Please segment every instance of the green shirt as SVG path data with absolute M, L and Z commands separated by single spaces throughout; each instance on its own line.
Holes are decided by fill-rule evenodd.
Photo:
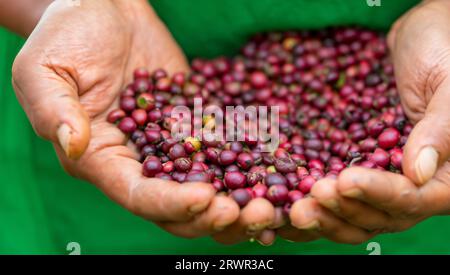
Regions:
M 232 246 L 224 246 L 216 243 L 208 237 L 194 240 L 183 239 L 172 236 L 151 223 L 134 216 L 112 202 L 92 185 L 72 178 L 61 169 L 50 143 L 37 138 L 15 97 L 11 85 L 11 65 L 23 41 L 19 38 L 0 28 L 0 110 L 1 114 L 0 147 L 0 253 L 38 253 L 67 254 L 66 245 L 70 242 L 79 242 L 83 254 L 102 253 L 190 254 L 231 253 L 272 253 L 276 254 L 339 253 L 368 254 L 366 244 L 355 246 L 334 244 L 324 240 L 303 244 L 292 243 L 279 239 L 271 248 L 248 242 Z M 197 56 L 212 57 L 223 54 L 231 55 L 236 52 L 249 35 L 261 31 L 312 28 L 321 28 L 329 26 L 355 24 L 387 31 L 392 22 L 418 1 L 412 0 L 381 0 L 381 7 L 369 7 L 365 0 L 216 0 L 153 0 L 152 4 L 189 57 Z M 435 217 L 420 224 L 407 232 L 380 236 L 372 240 L 381 243 L 381 253 L 449 253 L 445 244 L 450 241 L 450 219 L 443 217 Z

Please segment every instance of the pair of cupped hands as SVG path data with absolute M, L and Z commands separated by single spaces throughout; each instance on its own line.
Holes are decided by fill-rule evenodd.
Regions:
M 253 238 L 266 245 L 273 244 L 277 234 L 287 240 L 298 242 L 311 241 L 323 237 L 335 242 L 355 244 L 364 242 L 380 233 L 404 231 L 430 216 L 450 213 L 450 67 L 450 1 L 442 0 L 426 1 L 409 11 L 394 24 L 388 36 L 388 42 L 395 67 L 396 80 L 405 112 L 415 125 L 405 148 L 403 165 L 404 175 L 355 167 L 344 170 L 337 179 L 324 179 L 316 183 L 310 196 L 293 204 L 289 223 L 284 219 L 281 209 L 275 209 L 265 198 L 254 199 L 242 210 L 231 198 L 216 195 L 213 186 L 205 183 L 180 184 L 143 176 L 136 151 L 127 143 L 127 139 L 115 126 L 106 121 L 107 113 L 117 107 L 120 90 L 130 82 L 134 68 L 146 67 L 150 70 L 164 68 L 170 73 L 190 70 L 185 57 L 167 29 L 145 0 L 99 0 L 84 1 L 78 7 L 69 1 L 55 1 L 47 8 L 15 60 L 13 68 L 13 84 L 18 98 L 37 134 L 53 143 L 62 165 L 69 174 L 92 183 L 113 200 L 133 213 L 155 223 L 165 230 L 177 236 L 192 238 L 210 235 L 219 243 L 234 244 Z

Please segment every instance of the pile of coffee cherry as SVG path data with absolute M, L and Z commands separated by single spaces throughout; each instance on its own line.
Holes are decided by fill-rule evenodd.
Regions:
M 402 149 L 412 128 L 401 107 L 393 73 L 393 67 L 388 57 L 385 36 L 369 30 L 354 28 L 335 28 L 317 31 L 277 32 L 255 35 L 242 49 L 240 55 L 231 58 L 221 57 L 212 60 L 194 59 L 191 63 L 192 73 L 177 73 L 170 76 L 162 69 L 150 73 L 144 69 L 135 69 L 133 82 L 127 86 L 121 94 L 120 107 L 109 114 L 108 121 L 116 124 L 123 133 L 127 134 L 139 150 L 145 176 L 180 182 L 208 182 L 219 192 L 227 192 L 242 208 L 253 198 L 263 197 L 288 212 L 292 204 L 308 194 L 315 182 L 326 177 L 337 177 L 342 170 L 351 166 L 359 166 L 401 173 Z M 201 135 L 176 138 L 170 133 L 177 120 L 170 115 L 176 106 L 187 106 L 192 109 L 195 99 L 201 99 L 204 105 L 227 106 L 277 106 L 279 111 L 279 146 L 268 152 L 261 150 L 263 141 L 251 139 L 240 141 L 226 141 L 206 140 Z M 200 119 L 193 119 L 191 124 L 198 123 L 203 126 L 215 120 L 210 116 L 205 116 Z

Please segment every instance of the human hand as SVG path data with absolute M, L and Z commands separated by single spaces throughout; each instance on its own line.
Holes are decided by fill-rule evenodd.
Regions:
M 392 54 L 398 88 L 405 112 L 415 125 L 404 148 L 403 169 L 405 176 L 381 171 L 358 168 L 344 170 L 337 180 L 326 180 L 319 182 L 313 187 L 312 194 L 319 204 L 341 219 L 353 225 L 376 234 L 382 232 L 396 232 L 405 230 L 430 216 L 450 214 L 450 161 L 450 114 L 447 109 L 450 104 L 450 39 L 448 35 L 450 23 L 450 1 L 433 0 L 424 2 L 399 19 L 390 32 L 388 40 Z
M 13 68 L 13 82 L 17 96 L 37 134 L 53 143 L 62 164 L 69 174 L 91 182 L 112 199 L 130 211 L 146 219 L 153 221 L 173 234 L 186 237 L 194 237 L 213 234 L 239 219 L 239 209 L 236 203 L 229 198 L 215 196 L 215 191 L 210 184 L 200 183 L 181 184 L 143 177 L 137 154 L 117 127 L 105 121 L 107 114 L 118 105 L 119 92 L 131 81 L 133 69 L 146 66 L 150 71 L 162 67 L 171 73 L 189 69 L 184 56 L 167 30 L 145 0 L 99 0 L 95 1 L 81 1 L 81 6 L 69 6 L 70 1 L 54 1 L 47 9 L 15 61 Z M 256 223 L 251 217 L 240 221 L 242 225 Z

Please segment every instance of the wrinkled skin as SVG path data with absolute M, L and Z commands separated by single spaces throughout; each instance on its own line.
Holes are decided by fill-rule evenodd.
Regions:
M 293 206 L 291 216 L 293 228 L 278 231 L 288 239 L 302 241 L 307 233 L 310 239 L 324 237 L 337 242 L 357 244 L 365 241 L 379 233 L 404 231 L 423 220 L 434 215 L 446 215 L 450 213 L 450 116 L 448 109 L 450 104 L 450 10 L 450 2 L 443 0 L 433 0 L 425 2 L 411 10 L 396 22 L 389 34 L 388 41 L 393 60 L 398 88 L 404 109 L 407 115 L 415 125 L 405 147 L 403 166 L 404 175 L 361 168 L 349 168 L 342 172 L 337 180 L 327 179 L 318 182 L 312 189 L 313 198 L 300 201 Z M 424 148 L 428 148 L 424 155 L 419 154 Z
M 170 73 L 188 71 L 189 67 L 183 54 L 167 30 L 145 0 L 100 0 L 96 1 L 82 1 L 80 6 L 68 6 L 69 1 L 56 1 L 50 5 L 14 62 L 13 71 L 13 83 L 18 98 L 37 134 L 53 143 L 62 165 L 69 174 L 92 183 L 113 200 L 135 214 L 154 222 L 166 230 L 176 235 L 190 238 L 211 235 L 221 243 L 232 243 L 248 240 L 251 236 L 258 237 L 262 243 L 273 243 L 274 235 L 272 231 L 261 233 L 263 229 L 274 221 L 275 211 L 269 202 L 263 199 L 253 201 L 241 211 L 233 200 L 224 196 L 215 196 L 215 191 L 210 184 L 200 183 L 181 184 L 143 177 L 136 152 L 116 126 L 106 122 L 107 113 L 118 106 L 118 94 L 132 79 L 133 69 L 145 66 L 151 71 L 162 67 Z

